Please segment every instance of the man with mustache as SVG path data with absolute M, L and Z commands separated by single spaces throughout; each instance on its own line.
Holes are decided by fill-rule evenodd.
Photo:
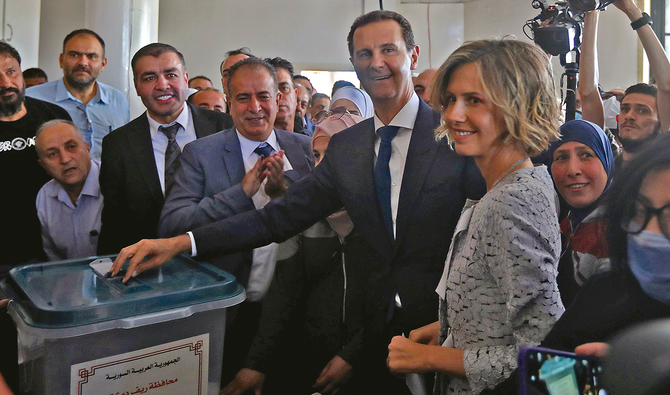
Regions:
M 633 85 L 627 88 L 621 102 L 618 118 L 618 138 L 623 148 L 622 154 L 616 162 L 618 168 L 657 137 L 659 133 L 668 131 L 670 123 L 670 63 L 661 43 L 651 27 L 652 23 L 649 15 L 641 11 L 634 0 L 616 0 L 613 5 L 624 13 L 630 21 L 632 29 L 636 32 L 640 41 L 649 60 L 651 70 L 656 79 L 656 85 L 641 83 Z
M 128 103 L 126 97 L 118 90 L 110 86 L 97 81 L 99 74 L 104 71 L 107 64 L 104 40 L 96 33 L 88 29 L 78 29 L 67 35 L 63 42 L 63 50 L 59 58 L 59 63 L 64 75 L 61 79 L 29 88 L 25 93 L 29 96 L 56 104 L 67 110 L 76 125 L 80 129 L 91 149 L 91 155 L 93 159 L 100 160 L 102 139 L 111 131 L 128 123 L 130 116 Z
M 232 65 L 227 74 L 228 105 L 235 127 L 187 144 L 181 158 L 181 166 L 175 177 L 175 185 L 166 200 L 161 216 L 158 233 L 162 237 L 178 235 L 200 226 L 212 223 L 240 213 L 264 207 L 272 198 L 280 196 L 288 186 L 287 181 L 294 182 L 309 173 L 314 166 L 309 137 L 277 129 L 275 120 L 279 98 L 277 79 L 273 66 L 258 58 L 248 58 Z M 237 253 L 212 255 L 203 259 L 233 274 L 239 283 L 246 288 L 247 300 L 242 304 L 228 312 L 225 345 L 226 355 L 223 362 L 223 383 L 230 381 L 241 367 L 257 329 L 261 310 L 261 301 L 268 289 L 274 273 L 278 244 L 273 243 L 256 249 L 247 249 Z
M 24 96 L 25 86 L 20 66 L 21 58 L 18 52 L 10 45 L 0 41 L 0 177 L 4 187 L 0 197 L 0 205 L 4 210 L 0 223 L 2 227 L 0 269 L 0 280 L 4 279 L 12 267 L 24 263 L 37 262 L 45 260 L 40 233 L 40 225 L 35 204 L 37 194 L 42 185 L 51 178 L 38 164 L 34 137 L 39 127 L 44 123 L 54 119 L 63 119 L 70 120 L 68 113 L 56 105 Z M 10 388 L 18 394 L 18 378 L 16 332 L 11 319 L 4 309 L 0 308 L 0 339 L 4 340 L 0 345 L 3 354 L 0 360 L 0 375 L 5 377 Z
M 0 259 L 0 280 L 14 265 L 44 260 L 40 231 L 40 226 L 35 205 L 35 200 L 39 189 L 51 178 L 38 164 L 34 137 L 38 129 L 43 123 L 55 119 L 63 119 L 70 120 L 68 113 L 56 105 L 25 96 L 25 86 L 20 66 L 21 58 L 18 52 L 9 44 L 0 41 L 0 167 L 2 182 L 5 187 L 5 193 L 0 194 L 0 207 L 6 208 L 2 218 L 3 236 L 0 240 L 0 248 L 3 253 Z
M 98 254 L 116 253 L 124 246 L 148 237 L 155 237 L 161 210 L 173 183 L 175 174 L 180 162 L 178 158 L 184 146 L 193 140 L 233 127 L 231 115 L 215 111 L 206 110 L 185 102 L 187 98 L 188 77 L 183 56 L 177 49 L 167 44 L 154 43 L 141 48 L 133 57 L 131 63 L 136 91 L 147 109 L 144 114 L 106 136 L 103 141 L 102 157 L 100 173 L 100 187 L 105 200 L 102 216 L 102 226 L 99 238 Z
M 623 149 L 622 155 L 617 160 L 617 167 L 620 167 L 622 163 L 632 158 L 634 154 L 642 149 L 650 142 L 657 137 L 661 130 L 661 125 L 657 105 L 657 99 L 658 89 L 656 86 L 644 83 L 640 83 L 631 86 L 627 89 L 620 105 L 620 112 L 618 118 L 618 138 L 622 145 Z

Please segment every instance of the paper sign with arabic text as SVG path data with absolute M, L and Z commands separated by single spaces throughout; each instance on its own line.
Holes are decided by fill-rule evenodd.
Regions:
M 150 395 L 191 394 L 206 395 L 208 391 L 209 334 L 197 336 L 148 348 L 73 365 L 71 371 L 70 395 L 126 395 L 145 394 Z

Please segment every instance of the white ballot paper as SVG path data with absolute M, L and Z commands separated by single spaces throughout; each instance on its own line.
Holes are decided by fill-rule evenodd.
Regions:
M 101 259 L 97 259 L 89 263 L 89 266 L 95 271 L 102 276 L 106 276 L 107 272 L 108 274 L 113 265 L 113 261 L 109 258 L 103 258 Z
M 424 377 L 420 374 L 412 373 L 410 374 L 406 374 L 405 377 L 406 384 L 410 391 L 412 395 L 428 395 Z M 406 337 L 404 333 L 401 336 Z

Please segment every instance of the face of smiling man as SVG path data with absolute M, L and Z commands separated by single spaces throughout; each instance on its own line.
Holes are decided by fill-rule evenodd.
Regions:
M 273 130 L 278 107 L 279 98 L 274 80 L 269 72 L 261 67 L 246 66 L 237 70 L 233 75 L 230 84 L 228 103 L 235 127 L 240 134 L 251 141 L 265 141 Z
M 410 71 L 416 68 L 418 61 L 418 45 L 408 49 L 403 38 L 401 26 L 395 20 L 382 20 L 384 21 L 370 23 L 356 29 L 353 35 L 353 52 L 351 60 L 359 79 L 365 90 L 371 97 L 377 114 L 384 123 L 388 123 L 410 99 L 414 91 Z
M 137 60 L 135 71 L 135 84 L 136 90 L 152 119 L 162 124 L 168 124 L 174 121 L 182 111 L 187 96 L 188 82 L 188 75 L 178 55 L 173 52 L 165 52 L 158 57 L 150 56 L 145 56 Z

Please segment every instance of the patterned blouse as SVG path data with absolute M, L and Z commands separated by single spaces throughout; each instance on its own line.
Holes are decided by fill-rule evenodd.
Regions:
M 491 388 L 509 376 L 517 366 L 518 349 L 524 345 L 537 345 L 543 338 L 564 311 L 556 282 L 557 266 L 561 250 L 561 242 L 553 184 L 545 166 L 518 169 L 495 185 L 479 202 L 467 201 L 454 236 L 438 292 L 440 296 L 440 343 L 464 350 L 464 365 L 467 378 L 454 378 L 438 373 L 435 389 L 435 394 L 477 394 L 487 388 Z

